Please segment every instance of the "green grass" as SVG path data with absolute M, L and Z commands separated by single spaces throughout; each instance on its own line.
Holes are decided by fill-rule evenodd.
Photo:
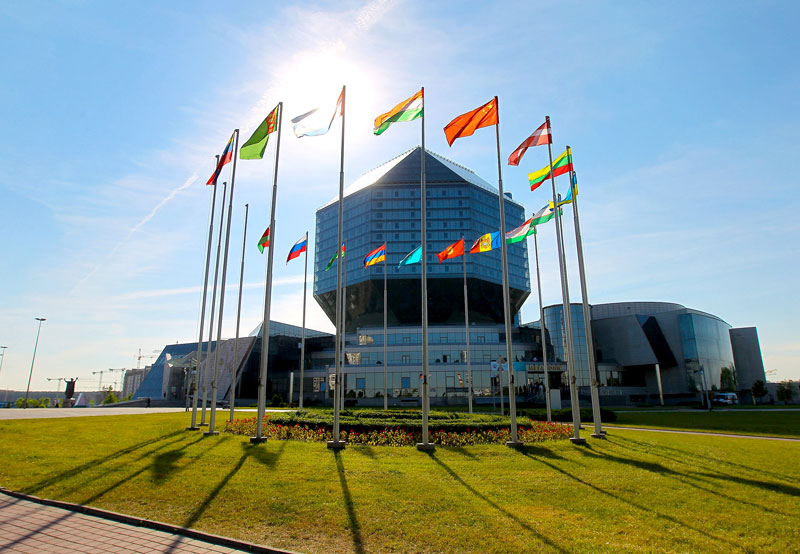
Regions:
M 540 444 L 515 451 L 502 446 L 440 448 L 430 456 L 413 448 L 351 447 L 334 456 L 323 444 L 275 441 L 252 447 L 244 436 L 206 437 L 182 430 L 188 422 L 186 413 L 0 422 L 0 440 L 3 444 L 0 485 L 40 496 L 85 504 L 303 552 L 344 552 L 605 553 L 796 552 L 800 514 L 800 443 L 612 430 L 607 441 L 591 441 L 586 448 L 564 441 Z
M 749 410 L 735 411 L 706 411 L 699 410 L 691 412 L 617 412 L 617 420 L 614 425 L 653 428 L 706 431 L 739 434 L 746 434 L 785 437 L 800 437 L 800 411 L 774 411 L 758 412 Z

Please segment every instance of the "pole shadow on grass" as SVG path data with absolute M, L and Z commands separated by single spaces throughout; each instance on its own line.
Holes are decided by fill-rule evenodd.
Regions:
M 361 526 L 359 522 L 355 511 L 354 504 L 347 482 L 344 469 L 341 452 L 334 450 L 334 455 L 343 495 L 353 542 L 354 549 L 357 554 L 365 554 L 363 543 L 363 539 L 361 533 Z
M 33 494 L 42 490 L 58 482 L 80 474 L 96 466 L 103 464 L 120 457 L 129 454 L 147 446 L 175 436 L 184 434 L 184 431 L 177 431 L 152 438 L 114 452 L 60 473 L 54 476 L 48 477 L 21 491 L 27 494 Z
M 570 552 L 549 538 L 534 528 L 528 523 L 501 506 L 476 489 L 465 481 L 451 468 L 437 457 L 436 452 L 427 452 L 430 459 L 438 465 L 458 483 L 468 491 L 478 498 L 482 500 L 490 506 L 510 519 L 534 535 L 541 541 L 550 547 L 564 554 Z
M 703 536 L 708 536 L 725 543 L 734 548 L 743 550 L 749 552 L 745 546 L 736 543 L 724 537 L 694 526 L 687 523 L 675 517 L 631 500 L 624 497 L 601 488 L 576 476 L 555 464 L 533 455 L 523 449 L 517 449 L 516 451 L 532 460 L 536 461 L 573 480 L 580 484 L 589 488 L 599 493 L 614 499 L 638 510 L 649 513 L 676 525 L 693 531 Z M 653 464 L 645 462 L 644 465 L 630 464 L 643 469 L 657 464 Z
M 786 513 L 746 500 L 734 497 L 715 489 L 702 486 L 692 481 L 693 480 L 711 484 L 708 479 L 703 479 L 702 476 L 724 481 L 735 480 L 734 477 L 706 474 L 694 471 L 679 472 L 656 462 L 648 462 L 628 457 L 621 457 L 606 453 L 597 453 L 581 450 L 583 455 L 609 461 L 623 465 L 627 465 L 674 479 L 681 483 L 706 493 L 749 506 L 777 515 L 788 516 Z M 793 495 L 797 495 L 797 489 Z M 779 488 L 780 485 L 773 485 Z M 775 492 L 784 492 L 778 490 Z

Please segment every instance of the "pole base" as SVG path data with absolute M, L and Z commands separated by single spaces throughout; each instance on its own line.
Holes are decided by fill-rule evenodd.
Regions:
M 521 441 L 508 441 L 504 444 L 508 447 L 513 448 L 518 448 L 524 445 Z
M 417 450 L 425 452 L 431 452 L 435 451 L 435 444 L 431 443 L 417 443 L 416 446 Z
M 345 441 L 340 441 L 330 440 L 332 441 L 327 441 L 327 448 L 330 450 L 337 451 L 345 449 L 346 445 Z
M 207 423 L 200 423 L 199 426 L 204 427 L 202 426 L 206 426 L 206 427 L 210 425 Z
M 250 439 L 250 443 L 255 444 L 259 444 L 263 443 L 267 441 L 267 437 L 264 436 L 260 437 L 255 436 L 251 436 Z
M 599 439 L 604 439 L 606 438 L 606 434 L 603 432 L 601 433 L 593 433 L 590 435 L 592 438 Z
M 193 426 L 195 427 L 190 426 L 188 427 L 186 427 L 185 430 L 189 430 L 193 431 L 200 430 L 200 427 L 198 426 Z
M 585 445 L 586 443 L 586 439 L 582 438 L 578 438 L 572 437 L 569 439 L 571 443 L 579 445 Z
M 215 436 L 219 435 L 219 432 L 217 431 L 208 431 L 203 433 L 204 436 Z

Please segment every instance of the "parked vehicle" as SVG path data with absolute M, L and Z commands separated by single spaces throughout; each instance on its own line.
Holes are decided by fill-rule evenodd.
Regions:
M 712 403 L 720 405 L 734 405 L 738 404 L 738 397 L 736 393 L 730 392 L 716 392 L 712 400 Z

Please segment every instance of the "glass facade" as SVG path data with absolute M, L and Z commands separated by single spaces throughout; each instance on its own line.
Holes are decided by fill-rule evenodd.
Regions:
M 719 388 L 722 368 L 734 368 L 733 356 L 729 331 L 731 327 L 727 323 L 711 316 L 693 312 L 680 314 L 678 318 L 684 362 L 690 387 L 694 384 L 699 388 L 703 386 L 698 370 L 702 369 L 706 380 L 705 386 L 709 388 Z
M 587 387 L 591 385 L 589 369 L 586 333 L 583 315 L 583 307 L 579 304 L 571 304 L 570 311 L 574 344 L 576 376 L 578 386 Z M 552 342 L 556 360 L 566 362 L 563 309 L 563 305 L 552 305 L 544 308 L 545 326 Z

